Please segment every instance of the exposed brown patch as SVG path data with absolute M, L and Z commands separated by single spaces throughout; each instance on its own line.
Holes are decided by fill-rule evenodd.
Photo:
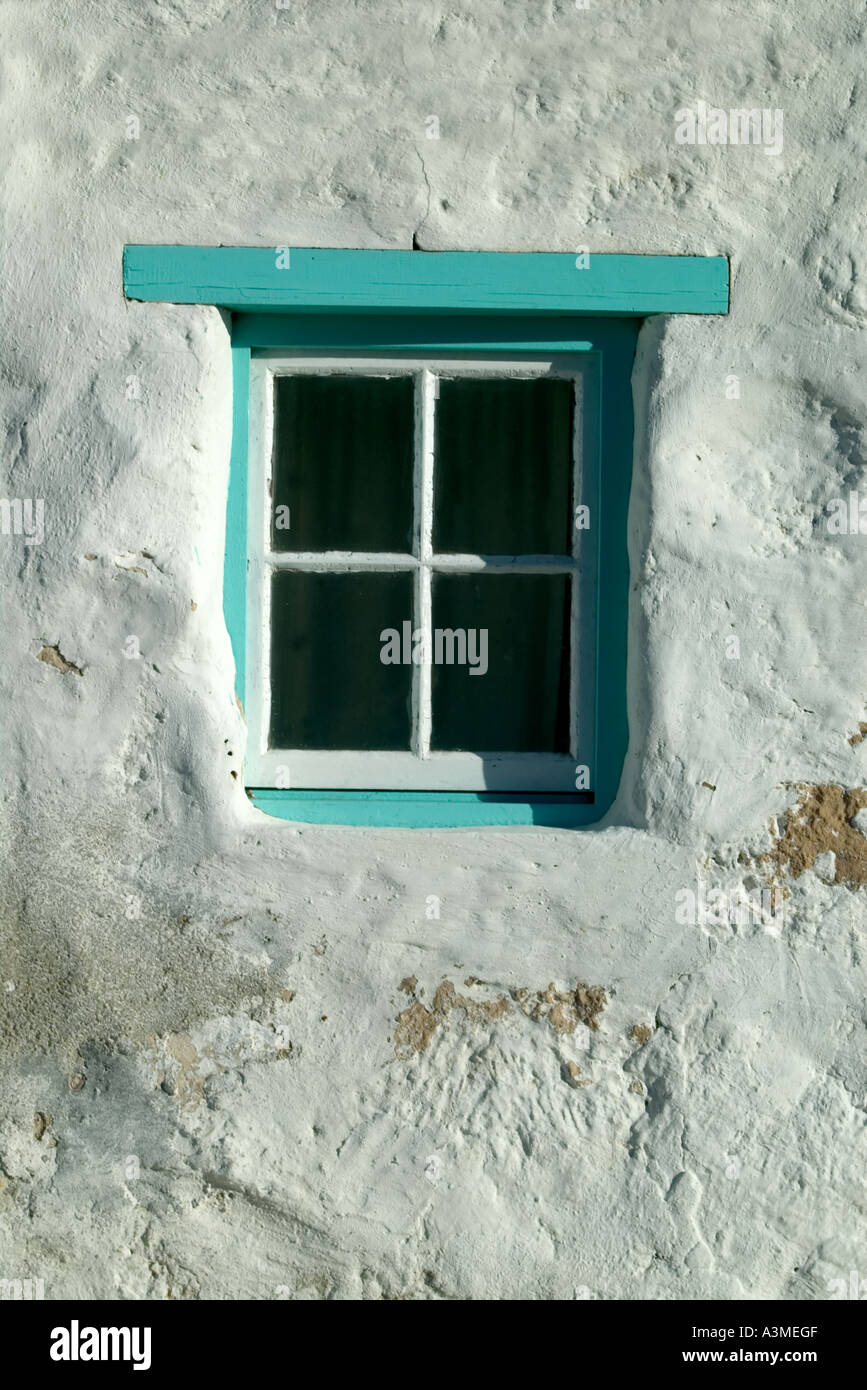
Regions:
M 83 1089 L 86 1083 L 86 1076 L 82 1073 L 73 1073 L 68 1078 L 68 1085 L 70 1090 L 75 1091 L 79 1091 Z
M 62 655 L 57 646 L 44 645 L 37 654 L 37 658 L 64 674 L 72 672 L 80 676 L 84 675 L 82 669 L 73 663 L 66 660 Z
M 420 1003 L 416 1002 L 399 1015 L 394 1036 L 395 1056 L 402 1060 L 407 1060 L 415 1054 L 424 1051 L 429 1047 L 434 1033 L 441 1020 Z
M 580 982 L 572 990 L 558 991 L 552 981 L 544 992 L 535 992 L 525 989 L 514 990 L 514 996 L 524 1014 L 534 1019 L 545 1018 L 558 1035 L 573 1034 L 579 1023 L 583 1023 L 594 1031 L 599 1029 L 599 1016 L 608 1002 L 607 994 L 603 988 Z
M 187 1033 L 176 1033 L 168 1035 L 165 1045 L 166 1054 L 178 1064 L 175 1085 L 174 1096 L 184 1105 L 197 1104 L 204 1096 L 204 1082 L 198 1071 L 201 1059 L 192 1038 Z
M 652 1035 L 653 1030 L 649 1026 L 635 1023 L 632 1028 L 630 1036 L 636 1041 L 641 1044 L 645 1043 Z
M 395 1055 L 404 1060 L 427 1049 L 439 1024 L 455 1009 L 463 1010 L 468 1020 L 474 1023 L 489 1024 L 503 1017 L 511 1009 L 507 997 L 501 994 L 496 1000 L 474 1000 L 456 993 L 454 983 L 444 978 L 435 992 L 430 1009 L 418 1001 L 399 1014 L 394 1037 Z M 402 982 L 401 989 L 412 979 L 414 990 L 418 982 L 414 976 Z
M 861 743 L 867 733 L 867 722 L 859 722 L 859 731 L 850 736 L 848 741 L 851 746 L 855 746 Z
M 457 1008 L 463 1010 L 470 1021 L 481 1023 L 490 1023 L 504 1016 L 511 1009 L 506 995 L 501 995 L 494 1001 L 476 1001 L 467 996 L 457 995 L 454 984 L 445 978 L 438 987 L 434 996 L 432 1006 L 434 1013 L 444 1016 L 452 1010 Z
M 778 837 L 770 852 L 760 859 L 771 866 L 773 880 L 785 875 L 796 878 L 813 865 L 818 856 L 829 851 L 835 854 L 835 883 L 857 886 L 867 883 L 867 837 L 851 825 L 852 818 L 867 805 L 867 788 L 846 789 L 834 784 L 809 785 L 797 784 L 801 794 L 797 805 L 785 814 L 783 832 L 772 822 L 770 829 Z
M 577 1063 L 571 1060 L 564 1063 L 562 1071 L 563 1076 L 573 1088 L 585 1087 L 591 1084 L 590 1080 L 585 1078 L 581 1079 L 580 1072 L 581 1070 Z
M 454 983 L 444 978 L 435 991 L 430 1009 L 417 1000 L 398 1016 L 394 1037 L 395 1055 L 404 1060 L 428 1048 L 438 1026 L 454 1009 L 462 1010 L 469 1022 L 485 1025 L 498 1021 L 511 1011 L 511 1004 L 505 993 L 492 1000 L 479 1000 L 457 994 Z M 572 990 L 558 992 L 552 982 L 545 991 L 512 990 L 512 996 L 524 1015 L 535 1020 L 545 1019 L 558 1035 L 573 1033 L 580 1022 L 595 1030 L 599 1028 L 598 1018 L 608 1001 L 604 989 L 581 982 Z M 401 983 L 401 990 L 412 981 L 414 991 L 417 985 L 416 977 L 409 977 Z M 475 985 L 484 983 L 471 975 L 465 983 Z
M 400 991 L 408 994 L 412 994 L 415 992 L 418 982 L 416 976 L 410 976 L 403 979 L 398 987 Z
M 51 1124 L 51 1117 L 43 1112 L 37 1112 L 34 1116 L 34 1136 L 37 1141 L 41 1140 Z

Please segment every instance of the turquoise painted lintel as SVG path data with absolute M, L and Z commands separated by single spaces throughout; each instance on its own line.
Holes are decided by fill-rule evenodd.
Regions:
M 729 266 L 725 256 L 697 256 L 589 254 L 587 267 L 579 268 L 575 253 L 431 252 L 290 247 L 202 247 L 167 245 L 127 245 L 123 252 L 124 292 L 128 299 L 217 305 L 234 311 L 352 312 L 589 314 L 634 316 L 661 313 L 719 314 L 728 312 Z

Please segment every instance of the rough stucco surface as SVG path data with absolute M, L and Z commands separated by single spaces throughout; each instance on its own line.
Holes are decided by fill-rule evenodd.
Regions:
M 857 815 L 867 749 L 855 736 L 867 709 L 864 537 L 827 534 L 825 503 L 866 486 L 867 299 L 865 17 L 856 3 L 728 4 L 474 0 L 472 4 L 145 0 L 133 5 L 6 0 L 1 57 L 3 495 L 46 499 L 45 542 L 0 537 L 4 617 L 0 989 L 0 1278 L 42 1276 L 47 1298 L 813 1298 L 864 1265 L 864 905 Z M 730 317 L 657 320 L 643 327 L 635 373 L 636 448 L 631 517 L 630 751 L 618 803 L 601 831 L 406 832 L 288 825 L 253 812 L 237 778 L 245 749 L 220 598 L 231 406 L 228 331 L 218 310 L 124 303 L 120 285 L 124 242 L 405 247 L 421 248 L 730 254 L 734 282 Z M 674 111 L 696 102 L 783 109 L 785 150 L 675 145 Z M 678 921 L 677 900 L 698 876 L 725 888 L 781 885 L 786 924 Z M 842 832 L 847 869 L 829 859 Z

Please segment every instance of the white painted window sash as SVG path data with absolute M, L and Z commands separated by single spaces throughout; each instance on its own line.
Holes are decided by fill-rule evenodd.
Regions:
M 251 371 L 248 495 L 247 714 L 249 734 L 245 778 L 249 786 L 327 789 L 494 791 L 535 792 L 574 790 L 578 743 L 579 537 L 573 528 L 572 555 L 524 555 L 506 556 L 435 554 L 432 549 L 434 486 L 434 417 L 439 375 L 568 377 L 575 381 L 575 437 L 573 443 L 573 500 L 581 499 L 582 442 L 580 381 L 587 359 L 576 354 L 568 359 L 518 359 L 412 358 L 405 355 L 336 357 L 326 354 L 271 352 L 254 356 Z M 331 572 L 413 571 L 413 627 L 424 630 L 426 650 L 432 650 L 432 573 L 564 573 L 570 575 L 570 726 L 572 745 L 570 754 L 431 752 L 431 666 L 413 665 L 410 752 L 278 749 L 268 748 L 270 717 L 270 574 L 280 570 Z M 270 545 L 273 436 L 273 376 L 303 372 L 378 375 L 414 375 L 416 387 L 415 404 L 413 553 L 353 552 L 273 552 Z

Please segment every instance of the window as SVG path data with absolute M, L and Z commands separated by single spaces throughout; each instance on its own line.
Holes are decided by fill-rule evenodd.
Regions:
M 589 791 L 593 722 L 595 537 L 596 365 L 578 354 L 519 358 L 294 355 L 276 352 L 255 357 L 251 372 L 248 622 L 248 776 L 257 787 L 528 793 Z
M 138 246 L 124 249 L 124 288 L 128 299 L 216 305 L 231 316 L 233 417 L 223 603 L 236 666 L 236 694 L 249 726 L 246 793 L 265 811 L 291 820 L 410 826 L 537 824 L 575 827 L 600 820 L 615 799 L 627 744 L 626 649 L 629 580 L 627 526 L 633 442 L 631 372 L 642 315 L 728 312 L 728 264 L 724 257 L 369 251 L 299 248 Z

